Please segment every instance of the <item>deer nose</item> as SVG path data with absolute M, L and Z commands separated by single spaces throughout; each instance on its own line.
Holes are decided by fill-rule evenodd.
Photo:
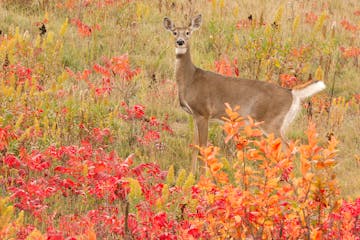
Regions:
M 183 46 L 185 43 L 185 41 L 181 39 L 178 39 L 180 40 L 176 40 L 178 41 L 176 42 L 178 46 Z

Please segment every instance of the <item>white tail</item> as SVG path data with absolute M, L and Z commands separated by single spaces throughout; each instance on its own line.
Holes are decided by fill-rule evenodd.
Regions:
M 240 106 L 239 113 L 243 116 L 250 116 L 258 121 L 264 121 L 262 128 L 265 133 L 273 133 L 286 141 L 285 133 L 287 128 L 294 119 L 300 108 L 301 100 L 314 94 L 324 89 L 326 85 L 321 81 L 315 82 L 311 82 L 292 90 L 283 88 L 277 85 L 257 80 L 241 79 L 220 75 L 216 73 L 200 69 L 193 64 L 191 59 L 189 42 L 191 34 L 200 27 L 202 19 L 201 14 L 191 20 L 190 26 L 184 27 L 176 27 L 169 18 L 164 18 L 164 27 L 174 35 L 175 39 L 175 75 L 178 87 L 180 105 L 185 111 L 193 116 L 195 123 L 194 144 L 201 146 L 207 146 L 208 126 L 209 119 L 221 119 L 226 115 L 224 103 L 228 103 L 232 106 Z M 197 171 L 197 151 L 193 153 L 192 169 L 193 173 Z
M 305 98 L 309 97 L 325 89 L 327 87 L 326 86 L 323 81 L 317 81 L 315 82 L 309 82 L 292 90 L 293 100 L 292 98 L 292 103 L 289 110 L 285 116 L 283 122 L 283 123 L 280 129 L 280 134 L 283 140 L 286 141 L 286 137 L 285 134 L 287 129 L 291 123 L 295 118 L 300 109 L 301 100 Z
M 325 89 L 326 87 L 323 81 L 318 81 L 301 89 L 296 89 L 296 88 L 292 90 L 292 94 L 296 97 L 302 99 L 309 97 Z

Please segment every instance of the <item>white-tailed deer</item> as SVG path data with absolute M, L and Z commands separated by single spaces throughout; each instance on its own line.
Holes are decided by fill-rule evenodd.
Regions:
M 225 103 L 229 103 L 232 106 L 240 106 L 239 113 L 243 116 L 250 116 L 258 121 L 265 121 L 261 126 L 264 133 L 272 133 L 286 141 L 285 132 L 288 127 L 293 120 L 300 109 L 301 100 L 325 89 L 325 84 L 321 81 L 311 82 L 302 86 L 292 89 L 287 89 L 271 83 L 255 80 L 234 78 L 203 70 L 195 66 L 191 60 L 189 40 L 192 33 L 200 27 L 202 19 L 201 14 L 192 19 L 191 23 L 186 27 L 176 27 L 169 18 L 165 17 L 163 21 L 164 27 L 174 35 L 175 39 L 175 51 L 176 55 L 175 66 L 175 75 L 178 88 L 180 104 L 185 111 L 193 116 L 195 123 L 194 144 L 201 146 L 206 146 L 208 135 L 208 123 L 209 119 L 220 119 L 225 116 Z M 192 171 L 197 172 L 197 156 L 198 152 L 195 152 L 192 161 Z

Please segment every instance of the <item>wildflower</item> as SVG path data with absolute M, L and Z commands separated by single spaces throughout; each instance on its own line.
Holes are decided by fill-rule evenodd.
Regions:
M 144 106 L 140 105 L 136 105 L 132 108 L 134 109 L 135 118 L 141 119 L 142 117 L 143 119 L 145 109 Z

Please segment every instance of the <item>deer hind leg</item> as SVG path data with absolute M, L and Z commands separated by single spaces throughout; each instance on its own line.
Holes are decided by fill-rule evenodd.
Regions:
M 208 119 L 202 116 L 194 116 L 194 123 L 195 121 L 194 128 L 194 144 L 197 145 L 201 147 L 205 147 L 207 145 L 208 133 Z M 198 172 L 199 165 L 198 162 L 198 156 L 199 152 L 196 148 L 193 152 L 192 159 L 192 173 L 195 174 Z

